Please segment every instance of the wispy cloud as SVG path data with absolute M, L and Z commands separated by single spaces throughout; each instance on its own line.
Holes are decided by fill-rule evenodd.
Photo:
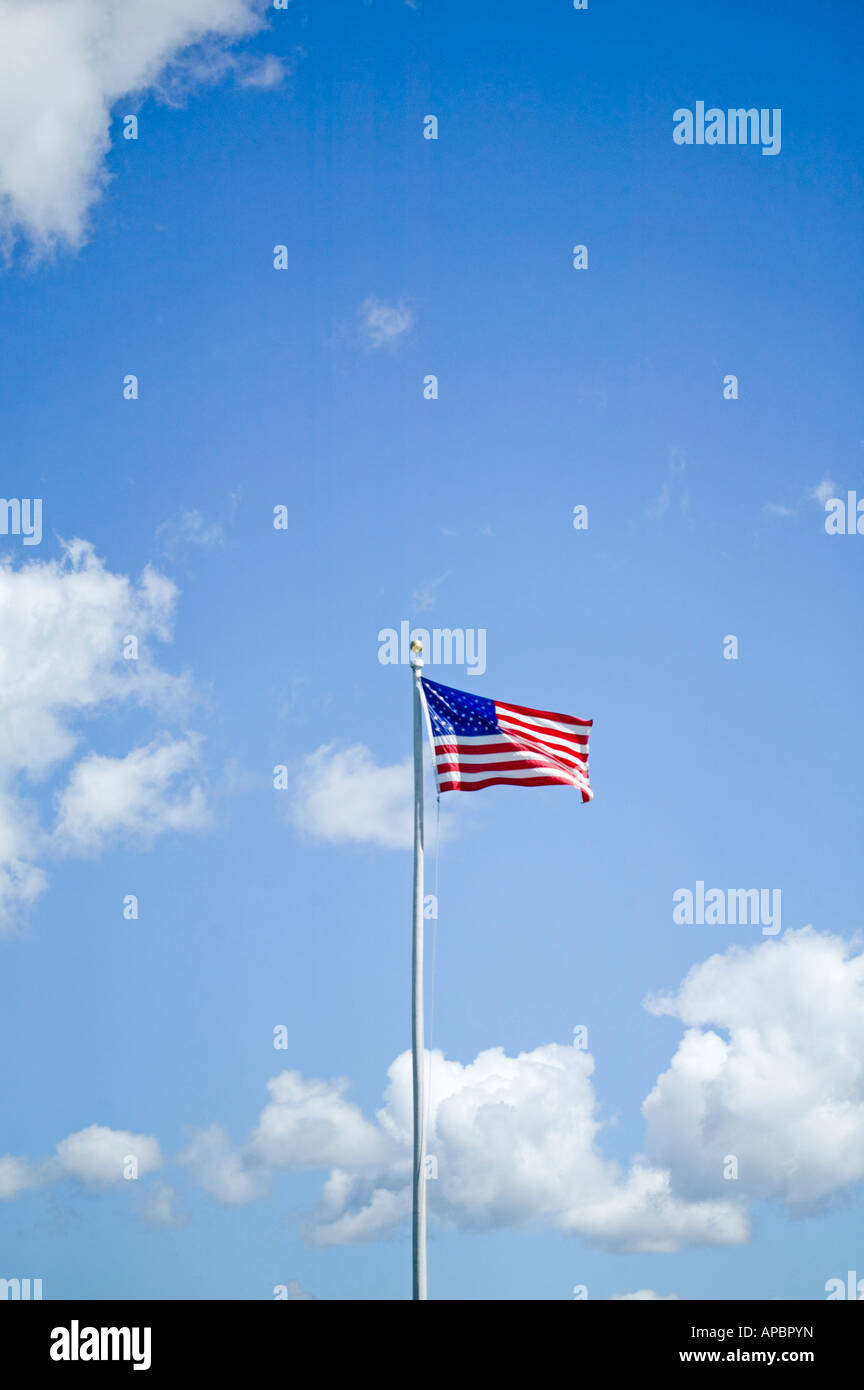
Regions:
M 389 303 L 370 295 L 363 302 L 358 312 L 359 325 L 362 338 L 368 347 L 376 349 L 391 343 L 410 331 L 413 327 L 415 320 L 413 311 L 404 299 Z
M 224 531 L 221 523 L 206 519 L 196 508 L 164 521 L 157 529 L 156 534 L 160 540 L 165 553 L 174 553 L 183 546 L 195 546 L 207 550 L 219 549 L 224 543 Z
M 418 613 L 432 609 L 437 601 L 437 590 L 447 577 L 449 572 L 447 572 L 436 579 L 428 581 L 412 592 L 411 599 L 414 611 Z
M 814 487 L 807 489 L 795 505 L 772 501 L 765 504 L 763 510 L 771 514 L 785 519 L 793 517 L 799 514 L 800 508 L 805 502 L 814 502 L 824 508 L 825 501 L 836 495 L 836 484 L 830 478 L 826 477 Z
M 660 520 L 666 513 L 676 498 L 680 511 L 686 513 L 689 506 L 689 496 L 686 484 L 686 459 L 681 450 L 675 448 L 671 450 L 665 478 L 659 494 L 646 510 L 647 517 L 652 520 Z
M 282 84 L 289 72 L 283 60 L 274 55 L 268 55 L 261 59 L 238 65 L 237 72 L 237 81 L 240 86 L 262 90 L 274 88 Z
M 825 502 L 836 495 L 836 485 L 832 479 L 826 477 L 812 490 L 809 495 L 812 499 L 824 507 Z

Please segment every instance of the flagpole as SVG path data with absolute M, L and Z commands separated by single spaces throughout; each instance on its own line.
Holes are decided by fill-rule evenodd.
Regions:
M 423 961 L 424 855 L 423 836 L 423 713 L 421 683 L 422 644 L 416 640 L 411 643 L 410 662 L 413 674 L 414 847 L 412 969 L 413 1140 L 412 1300 L 427 1300 L 426 1259 L 426 1201 L 424 1072 Z

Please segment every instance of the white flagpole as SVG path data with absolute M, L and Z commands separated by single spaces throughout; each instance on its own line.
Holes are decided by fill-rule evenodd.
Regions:
M 410 662 L 413 674 L 414 836 L 413 925 L 412 964 L 413 969 L 412 1000 L 413 1122 L 413 1213 L 412 1236 L 413 1270 L 413 1300 L 427 1300 L 426 1263 L 426 1205 L 424 1071 L 423 964 L 424 851 L 423 842 L 423 707 L 421 686 L 422 644 L 416 640 L 411 643 Z

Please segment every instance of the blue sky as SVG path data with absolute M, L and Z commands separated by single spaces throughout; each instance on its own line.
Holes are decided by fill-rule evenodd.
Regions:
M 430 1295 L 441 1298 L 601 1299 L 642 1289 L 694 1298 L 823 1298 L 825 1281 L 861 1267 L 860 1212 L 864 1118 L 860 921 L 860 538 L 826 535 L 824 498 L 864 490 L 860 378 L 861 191 L 851 50 L 861 33 L 857 8 L 731 3 L 715 14 L 687 4 L 487 5 L 293 2 L 283 13 L 234 0 L 176 0 L 149 12 L 150 37 L 119 32 L 97 49 L 101 0 L 89 0 L 67 41 L 27 29 L 25 2 L 0 7 L 6 61 L 41 73 L 1 104 L 3 496 L 43 499 L 42 544 L 4 535 L 0 853 L 12 868 L 0 983 L 4 1068 L 0 1224 L 5 1277 L 42 1277 L 46 1297 L 268 1298 L 283 1284 L 317 1298 L 406 1298 L 410 1289 L 398 1078 L 381 1123 L 388 1069 L 410 1044 L 410 854 L 403 847 L 411 716 L 409 671 L 378 661 L 378 632 L 400 624 L 486 630 L 486 673 L 438 666 L 431 677 L 484 696 L 592 717 L 592 804 L 560 788 L 444 796 L 432 1044 L 450 1063 L 430 1240 Z M 782 110 L 782 150 L 675 145 L 672 112 L 697 103 Z M 673 892 L 709 886 L 782 889 L 783 928 L 673 924 Z M 137 1181 L 117 1180 L 117 1155 L 150 1155 Z M 59 112 L 57 145 L 35 143 L 43 111 Z M 655 1203 L 635 1191 L 644 1172 L 669 1183 Z M 587 1025 L 593 1075 L 570 1042 Z M 121 638 L 139 632 L 142 657 L 123 662 Z M 657 994 L 675 998 L 665 1015 L 642 1006 Z M 736 1181 L 720 1176 L 726 1153 L 741 1160 Z M 588 270 L 573 269 L 573 245 L 588 246 Z M 126 114 L 138 114 L 138 140 L 122 138 Z M 374 1190 L 393 1219 L 372 1219 Z M 266 1082 L 296 1072 L 277 1097 Z

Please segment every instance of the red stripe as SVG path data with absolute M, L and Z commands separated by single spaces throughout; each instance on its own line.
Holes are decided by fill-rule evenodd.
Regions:
M 569 744 L 588 745 L 589 737 L 588 733 L 571 733 L 564 730 L 552 729 L 545 726 L 536 725 L 513 718 L 503 721 L 499 721 L 500 727 L 506 731 L 513 729 L 529 733 L 535 736 L 550 739 L 558 739 Z
M 530 738 L 524 734 L 515 730 L 510 733 L 508 740 L 512 745 L 518 748 L 527 748 L 549 756 L 553 759 L 568 762 L 575 760 L 586 763 L 588 759 L 587 740 L 584 746 L 554 744 L 539 738 Z
M 438 737 L 435 741 L 435 754 L 442 753 L 452 754 L 456 753 L 481 755 L 486 753 L 505 752 L 509 749 L 521 749 L 566 760 L 577 759 L 584 764 L 588 758 L 588 751 L 548 746 L 538 747 L 538 745 L 510 735 L 499 742 L 476 744 L 469 744 L 458 741 L 451 741 Z
M 450 771 L 476 774 L 486 772 L 503 772 L 533 766 L 564 775 L 570 780 L 579 779 L 582 783 L 588 779 L 575 769 L 567 769 L 550 763 L 548 759 L 528 755 L 522 758 L 492 763 L 463 764 L 458 761 L 437 762 L 438 775 Z
M 451 779 L 440 783 L 440 791 L 454 790 L 469 791 L 479 790 L 492 785 L 504 785 L 528 787 L 547 785 L 571 785 L 582 791 L 583 801 L 591 800 L 591 796 L 571 779 L 561 776 L 552 776 L 529 778 L 511 779 L 506 777 L 492 777 L 480 781 L 462 784 L 460 781 Z
M 564 714 L 508 704 L 498 701 L 494 701 L 496 708 L 519 715 L 554 720 L 580 727 L 591 728 L 593 724 L 593 720 L 582 719 Z
M 487 767 L 506 767 L 529 763 L 562 769 L 570 773 L 578 773 L 588 780 L 588 755 L 529 745 L 509 740 L 503 747 L 499 745 L 466 747 L 435 743 L 435 760 L 439 771 L 446 766 L 463 767 L 465 771 L 480 771 Z M 486 761 L 483 754 L 509 754 L 509 757 Z M 468 756 L 478 757 L 479 761 L 468 761 Z

